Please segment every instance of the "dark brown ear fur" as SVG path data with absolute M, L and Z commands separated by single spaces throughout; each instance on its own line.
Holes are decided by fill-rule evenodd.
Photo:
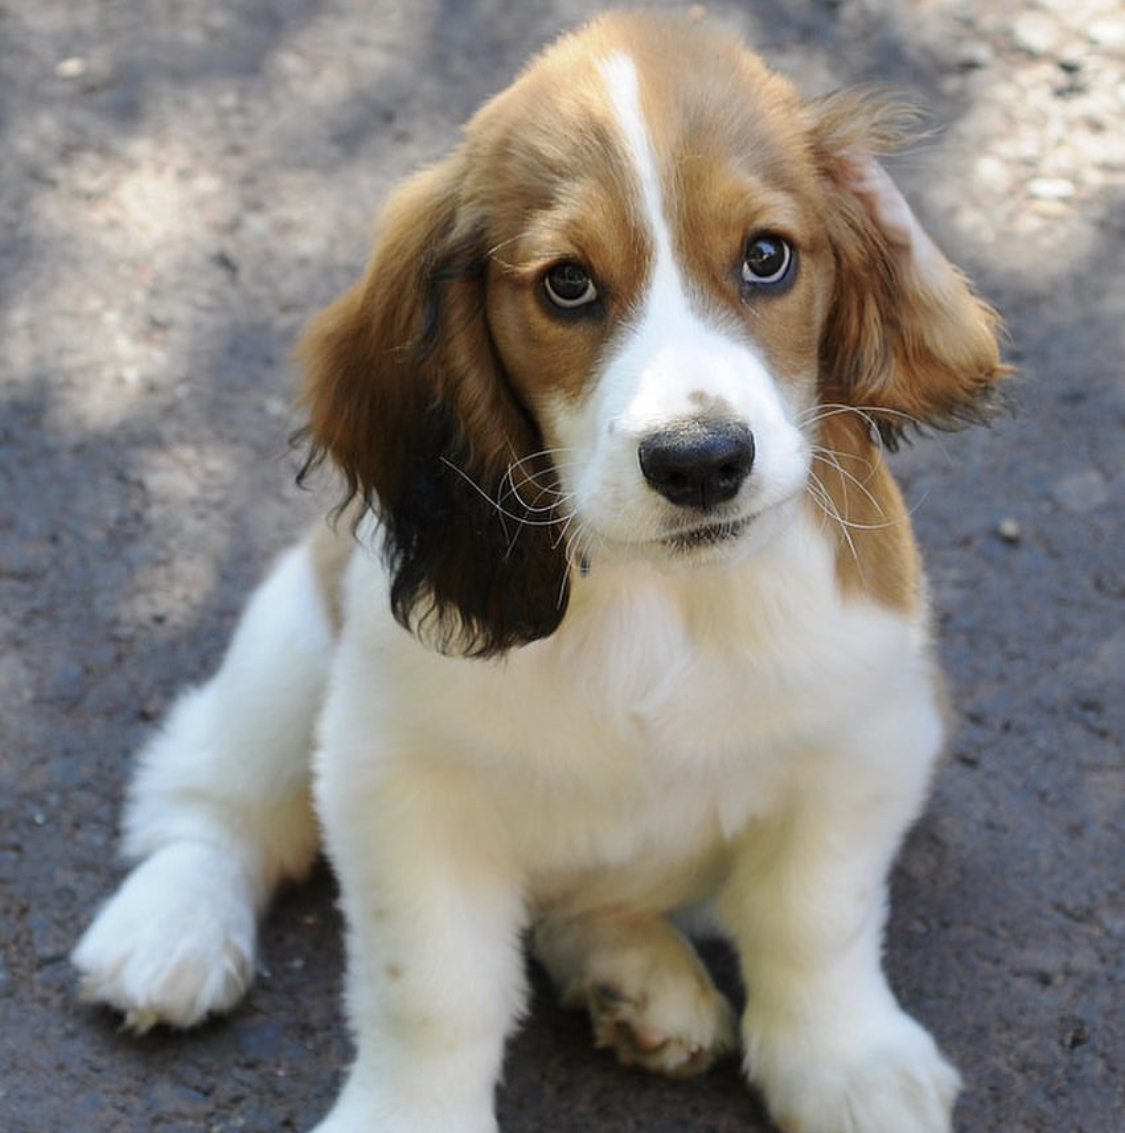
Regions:
M 553 471 L 534 456 L 544 448 L 535 425 L 512 391 L 492 344 L 484 313 L 487 237 L 483 221 L 458 204 L 466 160 L 460 150 L 445 162 L 410 179 L 389 201 L 380 218 L 375 246 L 364 278 L 311 321 L 298 348 L 305 372 L 303 399 L 308 415 L 309 469 L 329 456 L 344 476 L 348 495 L 342 508 L 355 498 L 380 518 L 391 579 L 391 605 L 397 620 L 443 651 L 484 657 L 550 634 L 560 623 L 567 603 L 567 568 L 556 525 L 524 507 L 513 476 L 543 484 Z
M 995 311 L 973 293 L 966 279 L 946 260 L 919 225 L 908 205 L 877 161 L 878 155 L 903 144 L 902 108 L 865 90 L 831 95 L 811 104 L 813 153 L 822 174 L 825 195 L 825 218 L 836 263 L 835 293 L 829 321 L 821 343 L 822 397 L 867 410 L 891 448 L 911 426 L 951 427 L 986 418 L 995 401 L 996 384 L 1009 370 L 1000 360 L 997 339 L 999 321 Z

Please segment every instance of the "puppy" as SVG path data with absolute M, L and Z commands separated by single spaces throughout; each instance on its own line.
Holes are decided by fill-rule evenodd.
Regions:
M 735 1049 L 779 1126 L 791 1133 L 941 1133 L 948 1130 L 959 1079 L 926 1032 L 899 1007 L 880 969 L 887 875 L 901 838 L 920 812 L 944 733 L 941 684 L 932 653 L 925 587 L 908 518 L 882 454 L 907 428 L 980 418 L 1001 375 L 996 319 L 928 238 L 876 158 L 896 142 L 896 109 L 863 92 L 806 101 L 728 35 L 660 16 L 615 14 L 559 41 L 474 117 L 451 155 L 402 185 L 384 208 L 366 275 L 312 322 L 302 343 L 310 466 L 330 459 L 347 483 L 346 521 L 287 552 L 251 600 L 216 677 L 180 700 L 138 764 L 124 818 L 124 849 L 135 867 L 74 951 L 86 996 L 122 1010 L 130 1026 L 189 1026 L 239 1000 L 254 970 L 255 922 L 279 881 L 306 873 L 322 839 L 338 876 L 347 928 L 347 1009 L 358 1053 L 341 1096 L 316 1133 L 494 1133 L 493 1093 L 507 1037 L 526 998 L 520 946 L 525 929 L 565 1001 L 588 1008 L 596 1037 L 624 1062 L 682 1076 Z M 680 930 L 687 909 L 717 925 L 737 947 L 749 999 L 738 1021 Z

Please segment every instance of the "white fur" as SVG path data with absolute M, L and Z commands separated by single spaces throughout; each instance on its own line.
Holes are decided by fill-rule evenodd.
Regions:
M 602 69 L 632 155 L 656 254 L 642 314 L 580 403 L 547 407 L 552 441 L 570 449 L 579 518 L 596 532 L 589 575 L 574 575 L 569 612 L 553 636 L 488 662 L 446 657 L 427 649 L 392 620 L 382 565 L 366 552 L 354 553 L 346 577 L 343 630 L 333 644 L 307 547 L 290 551 L 251 602 L 221 670 L 179 704 L 141 763 L 126 812 L 126 849 L 140 864 L 75 950 L 87 995 L 120 1007 L 134 1024 L 190 1024 L 234 1001 L 252 971 L 254 919 L 278 879 L 303 872 L 317 836 L 308 807 L 307 750 L 319 714 L 314 794 L 326 845 L 340 878 L 348 945 L 347 1004 L 358 1052 L 342 1096 L 316 1133 L 496 1133 L 492 1097 L 506 1038 L 525 1001 L 519 934 L 535 924 L 539 950 L 567 999 L 591 1006 L 597 1034 L 625 1059 L 674 1074 L 701 1068 L 733 1043 L 730 1012 L 684 941 L 662 918 L 673 909 L 704 904 L 739 948 L 750 993 L 741 1028 L 746 1069 L 785 1128 L 807 1133 L 948 1133 L 957 1080 L 924 1031 L 899 1009 L 880 969 L 886 874 L 903 833 L 919 811 L 942 735 L 924 623 L 840 592 L 829 538 L 798 501 L 810 458 L 794 412 L 750 342 L 695 312 L 673 258 L 631 60 L 615 55 Z M 672 571 L 658 549 L 675 521 L 672 507 L 644 487 L 636 465 L 637 436 L 704 405 L 746 420 L 760 443 L 755 471 L 730 512 L 759 518 L 731 552 Z
M 954 1080 L 925 1036 L 896 1007 L 878 969 L 883 877 L 902 831 L 917 813 L 941 735 L 921 628 L 896 615 L 839 598 L 828 543 L 811 520 L 797 520 L 751 560 L 698 577 L 640 565 L 608 565 L 577 581 L 571 612 L 556 635 L 493 663 L 452 659 L 426 650 L 390 619 L 379 563 L 359 552 L 348 571 L 346 627 L 334 655 L 318 750 L 317 793 L 328 849 L 339 871 L 349 935 L 349 1007 L 360 1053 L 349 1086 L 321 1132 L 368 1128 L 470 1131 L 492 1130 L 491 1093 L 504 1042 L 524 998 L 517 935 L 530 918 L 624 908 L 654 912 L 717 897 L 717 919 L 741 946 L 753 994 L 744 1029 L 750 1074 L 784 1099 L 830 1114 L 848 1091 L 884 1098 L 883 1076 L 908 1100 L 919 1080 L 947 1099 Z M 307 551 L 289 554 L 252 602 L 224 668 L 186 704 L 229 704 L 223 732 L 209 733 L 181 706 L 143 764 L 128 814 L 131 848 L 147 856 L 75 952 L 88 994 L 127 1011 L 133 1023 L 188 1023 L 229 1005 L 250 975 L 253 915 L 274 879 L 306 865 L 312 838 L 297 798 L 285 799 L 285 822 L 263 815 L 262 790 L 282 782 L 299 795 L 303 765 L 293 755 L 314 715 L 322 662 Z M 660 961 L 673 987 L 659 999 L 688 1003 L 677 1042 L 724 1044 L 720 1008 Z M 898 1124 L 858 1124 L 856 1130 L 908 1133 L 946 1128 L 937 1118 L 909 1124 L 891 1102 L 870 1100 L 892 1111 Z M 616 982 L 626 988 L 648 964 L 642 945 L 624 959 Z M 659 1001 L 638 1025 L 673 1030 Z M 270 740 L 232 749 L 226 739 L 243 728 Z M 309 665 L 295 689 L 284 656 L 299 669 L 301 639 Z M 822 1077 L 812 1056 L 846 1065 Z M 605 979 L 592 949 L 590 986 Z M 170 944 L 196 954 L 181 965 Z
M 601 909 L 663 910 L 716 897 L 716 916 L 741 947 L 753 994 L 743 1029 L 750 1074 L 812 1130 L 834 1131 L 840 1106 L 875 1114 L 853 1126 L 864 1133 L 934 1133 L 945 1128 L 956 1079 L 926 1037 L 897 1007 L 878 967 L 885 875 L 902 833 L 920 808 L 942 733 L 922 629 L 898 615 L 839 598 L 829 545 L 811 520 L 796 520 L 755 557 L 700 579 L 640 565 L 604 565 L 577 582 L 569 615 L 556 635 L 495 662 L 465 662 L 428 651 L 394 625 L 381 600 L 380 568 L 364 555 L 354 559 L 348 583 L 349 616 L 331 674 L 318 767 L 318 802 L 331 854 L 340 873 L 350 941 L 350 1003 L 359 1046 L 354 1079 L 321 1133 L 359 1129 L 359 1113 L 383 1116 L 388 1128 L 490 1130 L 489 1083 L 498 1072 L 503 1040 L 523 1002 L 516 934 L 529 918 L 579 916 Z M 684 994 L 683 1041 L 699 1046 L 699 1028 L 720 1042 L 715 1013 L 694 990 Z M 639 947 L 617 978 L 626 988 L 648 961 Z
M 280 878 L 302 876 L 316 853 L 318 836 L 308 796 L 308 757 L 332 645 L 329 623 L 306 550 L 296 547 L 283 557 L 249 603 L 221 667 L 210 683 L 182 695 L 159 733 L 140 757 L 125 814 L 123 850 L 136 867 L 78 944 L 73 959 L 83 975 L 83 995 L 122 1009 L 129 1025 L 143 1031 L 157 1021 L 187 1027 L 235 1003 L 249 983 L 254 967 L 255 921 Z

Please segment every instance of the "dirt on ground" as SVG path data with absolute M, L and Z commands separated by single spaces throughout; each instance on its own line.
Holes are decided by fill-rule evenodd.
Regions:
M 291 345 L 300 323 L 360 270 L 374 206 L 397 177 L 446 148 L 476 103 L 508 82 L 528 52 L 601 6 L 581 0 L 423 0 L 0 0 L 0 1009 L 0 1129 L 17 1133 L 307 1129 L 329 1105 L 350 1052 L 339 1009 L 340 929 L 328 870 L 280 899 L 264 927 L 260 978 L 236 1013 L 190 1034 L 123 1035 L 111 1013 L 79 1005 L 66 953 L 120 873 L 114 837 L 130 757 L 178 689 L 214 666 L 244 597 L 269 560 L 326 502 L 294 487 Z M 1125 14 L 1116 0 L 900 0 L 730 0 L 695 7 L 697 16 L 738 29 L 810 93 L 872 79 L 897 85 L 925 111 L 929 137 L 893 166 L 932 234 L 1004 313 L 1017 372 L 1013 413 L 993 427 L 922 441 L 896 459 L 928 560 L 940 641 L 961 723 L 928 812 L 909 840 L 896 873 L 887 958 L 896 988 L 962 1069 L 968 1086 L 956 1119 L 962 1133 L 1120 1133 L 1125 1126 L 1125 537 Z M 505 1133 L 766 1131 L 769 1124 L 732 1064 L 682 1084 L 624 1071 L 591 1047 L 584 1018 L 558 1010 L 536 972 L 531 1017 L 513 1043 L 499 1103 Z M 728 988 L 736 983 L 729 954 L 709 952 Z

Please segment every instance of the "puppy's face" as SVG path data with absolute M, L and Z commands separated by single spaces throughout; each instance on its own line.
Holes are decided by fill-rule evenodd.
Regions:
M 751 61 L 734 55 L 720 71 L 686 62 L 674 45 L 649 42 L 557 62 L 522 92 L 524 107 L 544 107 L 547 120 L 520 135 L 524 152 L 541 143 L 538 161 L 498 162 L 510 175 L 512 230 L 502 232 L 489 257 L 488 314 L 503 366 L 537 418 L 557 475 L 558 487 L 528 483 L 521 489 L 535 506 L 558 501 L 572 547 L 584 556 L 639 556 L 669 562 L 696 563 L 742 555 L 772 530 L 806 486 L 819 366 L 819 344 L 834 284 L 834 263 L 818 209 L 816 172 L 797 133 L 799 114 L 792 92 Z M 668 86 L 657 80 L 677 65 L 694 74 L 691 90 Z M 582 92 L 562 103 L 540 94 L 560 86 Z M 532 215 L 516 201 L 543 201 Z M 663 56 L 673 46 L 679 62 Z
M 808 485 L 812 452 L 827 445 L 820 416 L 854 409 L 889 441 L 913 422 L 946 425 L 976 414 L 1000 373 L 993 315 L 931 243 L 874 156 L 894 143 L 895 110 L 860 92 L 808 102 L 729 36 L 670 21 L 618 13 L 555 45 L 471 120 L 462 143 L 447 159 L 405 183 L 384 208 L 367 275 L 312 322 L 303 344 L 313 460 L 329 454 L 383 527 L 395 615 L 444 649 L 491 654 L 554 632 L 565 614 L 572 569 L 607 556 L 701 567 L 745 557 L 787 521 Z

